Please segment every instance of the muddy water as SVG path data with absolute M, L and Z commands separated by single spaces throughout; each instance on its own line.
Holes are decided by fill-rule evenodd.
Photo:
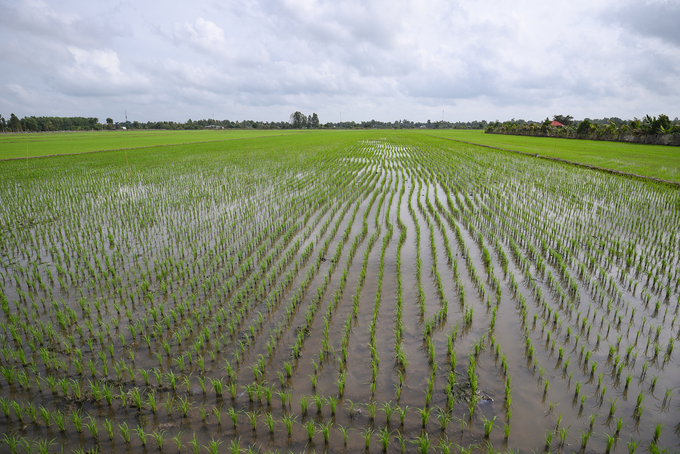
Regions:
M 38 450 L 38 440 L 55 440 L 47 452 L 139 452 L 159 450 L 159 439 L 165 452 L 206 451 L 214 439 L 219 452 L 240 448 L 266 451 L 351 452 L 378 450 L 418 452 L 429 442 L 432 453 L 445 446 L 530 452 L 546 449 L 578 452 L 587 433 L 586 451 L 605 452 L 608 436 L 614 437 L 611 452 L 628 452 L 628 440 L 671 449 L 678 443 L 675 416 L 678 367 L 672 342 L 677 337 L 678 261 L 670 207 L 678 195 L 656 187 L 466 147 L 395 139 L 360 142 L 355 147 L 327 152 L 323 160 L 285 170 L 254 162 L 228 176 L 198 161 L 182 167 L 151 169 L 130 186 L 116 172 L 96 171 L 53 188 L 55 204 L 79 203 L 78 213 L 16 230 L 0 242 L 3 304 L 0 429 L 6 434 L 4 451 L 16 440 Z M 622 245 L 632 244 L 636 255 L 655 254 L 637 262 L 640 272 L 620 258 Z M 407 365 L 402 369 L 395 361 L 396 333 L 401 322 Z M 428 336 L 424 330 L 445 299 L 449 309 Z M 398 217 L 407 230 L 397 277 Z M 626 188 L 649 202 L 642 204 L 616 196 Z M 416 258 L 420 256 L 424 311 L 420 307 Z M 472 362 L 479 392 L 471 395 L 468 368 Z M 450 400 L 446 394 L 450 371 L 456 380 Z M 398 277 L 402 293 L 401 320 L 397 316 Z M 450 338 L 456 355 L 455 367 L 446 349 Z M 225 388 L 219 397 L 211 380 L 221 380 Z M 504 384 L 510 379 L 512 404 L 507 403 Z M 383 252 L 383 243 L 389 231 L 387 217 L 394 230 Z M 446 259 L 445 243 L 449 243 L 454 261 Z M 24 187 L 29 197 L 43 186 Z M 442 277 L 442 296 L 432 269 Z M 657 441 L 653 435 L 656 424 L 663 428 Z M 627 217 L 641 218 L 633 230 Z M 468 309 L 474 310 L 470 323 L 463 320 Z M 290 437 L 284 420 L 292 417 Z M 97 192 L 97 204 L 87 198 Z

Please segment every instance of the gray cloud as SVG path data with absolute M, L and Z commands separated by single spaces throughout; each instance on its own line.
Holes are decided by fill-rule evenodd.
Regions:
M 125 30 L 114 26 L 102 17 L 85 17 L 76 12 L 68 13 L 60 12 L 57 4 L 53 6 L 43 0 L 32 0 L 18 3 L 0 3 L 0 24 L 5 32 L 17 37 L 28 38 L 32 41 L 37 42 L 61 43 L 67 45 L 86 47 L 91 47 L 99 45 L 110 45 L 112 38 L 126 34 Z
M 644 36 L 659 38 L 669 45 L 680 46 L 680 3 L 673 1 L 664 0 L 666 1 L 649 1 L 642 3 L 624 3 L 619 5 L 612 11 L 602 15 L 604 20 L 609 20 L 633 32 Z
M 137 120 L 204 118 L 214 114 L 218 118 L 284 120 L 293 110 L 317 111 L 322 121 L 355 119 L 439 118 L 443 109 L 449 120 L 514 118 L 538 119 L 560 112 L 579 118 L 605 116 L 629 117 L 670 112 L 680 104 L 680 33 L 680 6 L 673 2 L 608 2 L 597 5 L 585 0 L 575 0 L 564 6 L 543 3 L 469 2 L 394 0 L 357 1 L 299 0 L 200 2 L 177 6 L 154 0 L 145 3 L 120 1 L 110 3 L 0 0 L 0 38 L 5 45 L 0 57 L 0 113 L 24 115 L 83 115 L 104 118 L 126 110 Z

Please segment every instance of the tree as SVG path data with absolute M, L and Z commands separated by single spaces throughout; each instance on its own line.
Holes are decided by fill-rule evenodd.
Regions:
M 314 112 L 309 121 L 310 125 L 309 127 L 314 129 L 319 128 L 320 124 L 320 122 L 317 114 L 315 113 Z
M 24 117 L 23 122 L 24 129 L 28 131 L 39 131 L 40 129 L 36 120 L 35 117 Z
M 573 122 L 573 117 L 570 115 L 553 115 L 553 120 L 567 126 L 571 125 Z
M 576 132 L 578 136 L 585 137 L 589 134 L 591 127 L 591 123 L 588 118 L 585 118 L 579 125 Z
M 106 119 L 107 124 L 107 128 L 110 130 L 113 129 L 113 119 L 109 117 L 109 118 Z
M 12 112 L 10 117 L 9 124 L 9 129 L 14 132 L 21 132 L 23 129 L 20 121 L 18 117 L 13 113 Z
M 670 133 L 673 126 L 668 116 L 664 114 L 660 114 L 658 118 L 655 121 L 653 125 L 655 133 L 657 134 L 662 133 L 660 134 Z
M 542 122 L 541 127 L 540 129 L 542 133 L 546 133 L 551 122 L 549 118 L 547 116 L 546 119 Z
M 2 115 L 0 115 L 0 128 L 3 133 L 6 131 L 6 127 L 7 127 L 6 121 Z
M 307 126 L 307 117 L 298 110 L 290 115 L 289 120 L 291 127 L 295 129 L 299 129 L 303 128 Z

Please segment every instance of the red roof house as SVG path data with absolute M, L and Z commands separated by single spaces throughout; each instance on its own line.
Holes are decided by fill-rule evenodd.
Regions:
M 549 124 L 552 126 L 564 126 L 563 124 L 557 121 L 553 121 Z

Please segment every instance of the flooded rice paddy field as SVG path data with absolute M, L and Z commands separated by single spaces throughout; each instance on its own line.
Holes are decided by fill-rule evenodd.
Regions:
M 20 162 L 2 162 L 0 190 L 0 342 L 0 444 L 2 452 L 402 452 L 653 452 L 679 449 L 680 376 L 674 343 L 678 340 L 680 199 L 678 189 L 450 142 L 400 136 L 291 150 L 267 149 L 204 154 L 199 152 L 132 156 L 129 169 L 119 155 L 107 154 L 39 160 L 27 176 Z

